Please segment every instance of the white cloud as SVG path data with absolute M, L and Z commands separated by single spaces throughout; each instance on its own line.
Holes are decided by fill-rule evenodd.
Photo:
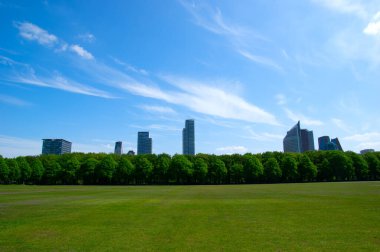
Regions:
M 351 132 L 350 128 L 340 119 L 336 118 L 332 118 L 331 120 L 335 126 L 344 131 L 348 133 Z
M 176 113 L 172 108 L 165 106 L 157 106 L 143 105 L 139 107 L 149 112 L 165 114 L 176 114 Z
M 78 38 L 85 42 L 91 43 L 95 41 L 96 40 L 95 36 L 91 33 L 83 33 L 85 34 L 80 34 L 79 33 Z
M 368 15 L 368 13 L 365 6 L 359 1 L 345 0 L 313 0 L 313 2 L 317 3 L 325 7 L 338 12 L 355 15 L 361 18 L 366 18 Z
M 111 57 L 114 61 L 116 63 L 124 67 L 125 67 L 126 70 L 134 72 L 140 74 L 145 75 L 149 75 L 149 72 L 147 70 L 133 66 L 118 59 L 113 57 Z
M 15 97 L 0 94 L 0 102 L 22 107 L 31 105 L 30 103 Z
M 276 100 L 278 105 L 281 105 L 279 106 L 287 104 L 287 99 L 285 95 L 283 94 L 277 94 L 275 97 Z
M 284 108 L 284 110 L 289 119 L 296 122 L 297 121 L 301 121 L 302 123 L 303 124 L 309 126 L 320 126 L 324 124 L 322 121 L 314 119 L 309 118 L 301 114 L 298 114 L 290 110 L 291 109 Z
M 255 63 L 272 68 L 283 73 L 283 68 L 269 57 L 261 55 L 257 52 L 253 53 L 252 45 L 256 45 L 265 43 L 264 47 L 269 47 L 268 39 L 263 36 L 248 29 L 242 26 L 226 22 L 220 9 L 211 7 L 205 4 L 186 1 L 182 0 L 180 2 L 188 12 L 192 15 L 195 24 L 213 33 L 224 37 L 230 44 L 235 52 L 247 59 Z M 271 49 L 272 52 L 276 50 L 275 50 Z
M 216 149 L 216 152 L 219 154 L 244 154 L 248 152 L 248 149 L 246 147 L 242 146 L 228 146 L 224 147 L 220 147 Z
M 85 59 L 92 60 L 90 59 L 94 59 L 93 55 L 86 50 L 82 47 L 78 45 L 75 44 L 70 46 L 70 50 L 74 52 L 78 55 Z
M 27 139 L 9 136 L 4 135 L 0 135 L 0 155 L 7 157 L 27 156 L 28 155 L 37 155 L 41 154 L 42 146 L 42 141 L 40 140 Z
M 380 34 L 380 12 L 376 12 L 378 13 L 372 18 L 372 20 L 363 31 L 364 33 L 368 35 L 372 35 L 375 36 Z
M 246 134 L 245 133 L 244 138 L 253 139 L 259 141 L 275 141 L 282 140 L 284 137 L 285 136 L 271 133 L 263 132 L 265 133 L 258 133 L 254 131 L 251 127 L 248 126 L 244 128 L 247 130 L 248 134 Z
M 58 38 L 54 35 L 50 34 L 45 30 L 39 27 L 38 26 L 28 22 L 15 22 L 15 25 L 19 30 L 20 35 L 24 38 L 28 40 L 35 41 L 42 45 L 46 45 L 51 46 L 56 43 L 58 42 Z
M 343 138 L 344 141 L 351 142 L 355 149 L 357 151 L 370 148 L 379 150 L 380 148 L 380 132 L 370 132 L 368 133 L 360 134 L 356 134 L 349 136 Z

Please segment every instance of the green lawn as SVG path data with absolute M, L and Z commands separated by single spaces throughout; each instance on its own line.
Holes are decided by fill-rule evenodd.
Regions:
M 316 183 L 294 184 L 198 186 L 24 186 L 20 185 L 0 186 L 0 251 L 58 251 L 113 251 L 117 250 L 162 251 L 342 251 L 380 251 L 380 182 L 353 182 L 351 183 Z

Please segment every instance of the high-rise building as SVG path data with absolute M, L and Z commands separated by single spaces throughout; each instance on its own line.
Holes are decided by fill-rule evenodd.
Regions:
M 363 149 L 365 150 L 361 150 L 360 153 L 361 154 L 369 153 L 374 152 L 376 151 L 373 149 Z
M 335 138 L 330 140 L 330 137 L 328 136 L 323 136 L 318 138 L 319 150 L 338 150 L 343 151 L 343 150 L 338 138 Z
M 302 152 L 309 151 L 313 151 L 315 150 L 314 141 L 313 131 L 310 131 L 306 129 L 301 129 L 301 144 Z
M 118 154 L 119 155 L 123 154 L 122 143 L 121 141 L 117 141 L 115 144 L 114 154 Z
M 335 144 L 336 145 L 336 149 L 342 151 L 343 151 L 343 150 L 338 138 L 333 138 L 335 139 L 331 139 L 331 142 Z
M 149 137 L 149 132 L 138 132 L 138 138 L 137 149 L 137 153 L 138 155 L 143 154 L 152 154 L 152 138 Z
M 195 155 L 195 127 L 194 120 L 190 119 L 185 121 L 185 128 L 183 128 L 182 136 L 183 142 L 183 154 L 186 155 Z
M 136 153 L 132 150 L 129 150 L 127 154 L 127 155 L 134 156 L 135 154 Z
M 67 153 L 71 153 L 71 151 L 72 143 L 63 139 L 43 139 L 42 152 L 42 154 L 54 154 L 58 155 Z
M 283 141 L 284 152 L 292 152 L 299 153 L 310 150 L 314 150 L 314 142 L 313 131 L 310 131 L 306 129 L 301 129 L 300 126 L 300 121 L 298 121 L 298 123 L 289 130 Z
M 329 148 L 329 143 L 331 143 L 330 138 L 329 136 L 321 136 L 323 137 L 319 137 L 318 140 L 319 150 L 329 150 L 330 146 Z

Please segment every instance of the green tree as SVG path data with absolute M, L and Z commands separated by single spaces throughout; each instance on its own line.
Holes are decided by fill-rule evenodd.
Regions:
M 162 154 L 158 155 L 156 162 L 156 164 L 154 167 L 153 174 L 154 178 L 154 182 L 157 183 L 161 184 L 169 182 L 168 181 L 168 173 L 170 168 L 171 162 L 171 157 L 167 154 L 163 153 L 165 154 Z
M 135 171 L 136 183 L 140 184 L 149 183 L 153 170 L 153 166 L 151 162 L 143 155 L 137 155 L 135 159 Z
M 264 168 L 260 160 L 255 156 L 251 154 L 245 154 L 243 157 L 244 177 L 246 182 L 248 183 L 259 182 L 262 177 L 264 173 Z
M 134 171 L 135 173 L 135 168 L 134 166 L 128 158 L 127 156 L 123 155 L 122 154 L 114 172 L 114 176 L 113 174 L 114 182 L 116 182 L 118 184 L 129 184 L 132 180 L 133 182 Z
M 244 170 L 244 166 L 242 164 L 238 163 L 235 163 L 231 166 L 230 171 L 230 182 L 238 184 L 243 182 Z
M 80 167 L 80 176 L 83 181 L 83 183 L 87 185 L 94 184 L 95 184 L 95 170 L 99 162 L 95 157 L 96 156 L 91 155 L 84 159 L 84 160 Z
M 57 160 L 57 155 L 44 155 L 40 157 L 40 158 L 44 167 L 45 171 L 42 179 L 44 184 L 56 184 L 60 181 L 59 176 L 61 173 L 61 167 Z
M 0 156 L 0 183 L 5 184 L 9 183 L 9 169 L 7 164 L 4 159 Z
M 8 159 L 6 160 L 9 170 L 9 181 L 12 183 L 18 183 L 20 179 L 21 175 L 20 169 L 16 160 L 14 159 Z
M 331 168 L 330 164 L 327 158 L 324 158 L 321 163 L 318 163 L 317 166 L 317 179 L 320 181 L 332 181 L 334 176 L 333 177 L 333 172 Z
M 282 172 L 279 165 L 277 161 L 274 157 L 270 157 L 272 158 L 268 158 L 266 162 L 264 164 L 264 173 L 267 181 L 270 182 L 277 182 L 281 179 L 282 173 Z
M 344 180 L 351 180 L 354 174 L 354 170 L 351 159 L 347 157 L 344 153 L 345 152 L 337 151 L 330 151 L 328 155 L 329 163 L 334 175 L 335 179 L 339 181 Z
M 38 184 L 41 182 L 43 174 L 44 174 L 44 169 L 43 165 L 41 161 L 38 157 L 33 157 L 35 158 L 31 159 L 30 168 L 31 166 L 31 179 L 32 183 L 37 184 Z
M 61 168 L 61 172 L 60 176 L 62 180 L 63 184 L 77 184 L 78 182 L 77 175 L 80 168 L 80 163 L 76 155 L 74 154 L 63 154 L 62 156 L 61 154 L 59 161 Z
M 369 168 L 367 163 L 363 156 L 355 153 L 353 152 L 346 152 L 347 155 L 351 158 L 355 172 L 355 176 L 357 180 L 367 180 L 368 178 L 369 172 Z
M 117 165 L 117 164 L 112 155 L 105 155 L 100 161 L 96 167 L 95 172 L 98 182 L 98 183 L 103 184 L 108 184 L 111 182 L 112 176 Z
M 208 171 L 208 167 L 207 164 L 204 159 L 200 157 L 196 157 L 195 159 L 194 166 L 194 179 L 195 183 L 199 184 L 200 183 L 205 183 Z
M 177 183 L 181 183 L 181 184 L 185 183 L 189 183 L 191 181 L 193 174 L 193 164 L 183 155 L 182 155 L 177 154 L 173 156 L 171 164 L 171 169 L 172 171 L 175 175 Z
M 317 174 L 317 167 L 311 162 L 310 158 L 306 155 L 301 155 L 300 160 L 298 166 L 298 171 L 299 177 L 301 181 L 312 181 L 316 178 Z
M 25 157 L 17 157 L 16 160 L 20 169 L 21 177 L 20 176 L 21 183 L 26 183 L 30 180 L 31 174 L 31 168 Z
M 376 180 L 380 179 L 380 162 L 375 153 L 366 153 L 364 156 L 367 162 L 369 169 L 369 175 L 370 179 L 375 180 Z
M 227 174 L 227 169 L 223 161 L 218 157 L 214 155 L 210 156 L 208 167 L 210 182 L 214 184 L 220 184 L 224 182 Z
M 297 180 L 298 176 L 298 165 L 297 161 L 293 156 L 292 154 L 286 153 L 285 153 L 281 163 L 282 175 L 283 181 L 288 182 L 294 182 Z

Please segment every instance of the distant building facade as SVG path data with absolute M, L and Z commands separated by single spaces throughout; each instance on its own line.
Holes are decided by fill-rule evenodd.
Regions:
M 183 128 L 182 137 L 183 154 L 186 155 L 195 155 L 195 124 L 194 120 L 190 119 L 185 121 L 185 128 Z
M 54 154 L 59 155 L 67 153 L 71 153 L 71 151 L 72 143 L 66 140 L 62 139 L 43 139 L 42 152 L 43 155 L 48 154 Z
M 287 133 L 287 134 L 283 140 L 283 144 L 284 152 L 292 152 L 299 153 L 311 150 L 315 150 L 314 143 L 313 131 L 310 131 L 306 129 L 301 129 L 300 125 L 300 121 L 298 121 L 298 123 L 290 129 Z
M 369 153 L 374 152 L 376 151 L 373 149 L 363 149 L 365 150 L 361 150 L 360 153 L 361 154 Z
M 121 141 L 117 141 L 115 144 L 114 154 L 121 155 L 123 154 L 122 142 Z
M 149 137 L 149 132 L 138 132 L 138 138 L 137 149 L 137 153 L 138 155 L 143 154 L 152 154 L 152 138 Z
M 319 137 L 318 140 L 319 150 L 338 150 L 343 151 L 342 147 L 338 138 L 335 138 L 330 140 L 330 137 L 328 136 L 321 136 L 323 137 Z
M 127 155 L 134 156 L 135 154 L 136 153 L 132 150 L 129 150 L 127 154 Z

